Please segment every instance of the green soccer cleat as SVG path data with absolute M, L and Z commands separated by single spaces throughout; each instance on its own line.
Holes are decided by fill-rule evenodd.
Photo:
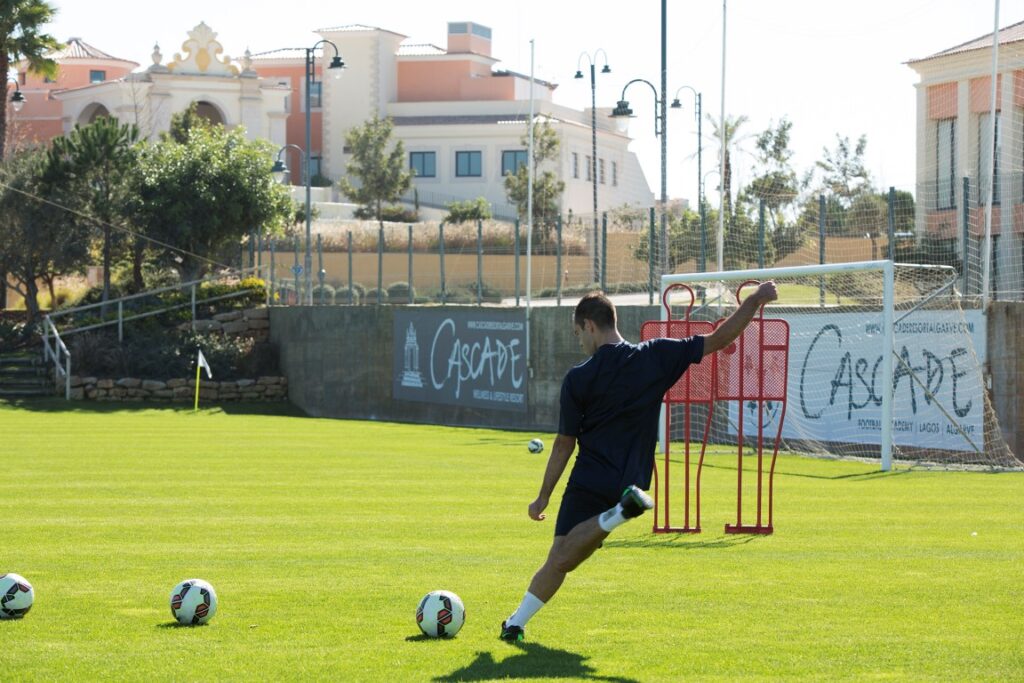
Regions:
M 622 508 L 622 513 L 625 518 L 632 518 L 637 517 L 654 507 L 653 499 L 635 485 L 631 485 L 625 489 L 620 499 L 620 504 Z
M 513 625 L 508 625 L 503 621 L 499 638 L 503 641 L 510 642 L 522 642 L 525 637 L 524 627 Z

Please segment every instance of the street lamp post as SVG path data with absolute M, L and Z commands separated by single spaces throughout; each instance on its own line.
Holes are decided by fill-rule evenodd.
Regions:
M 283 183 L 290 174 L 290 170 L 282 158 L 283 153 L 289 149 L 293 149 L 299 153 L 301 161 L 303 167 L 308 167 L 307 154 L 302 148 L 294 144 L 286 144 L 279 149 L 276 156 L 275 162 L 271 170 L 272 175 L 278 183 Z M 309 216 L 307 211 L 307 231 L 310 225 L 308 220 Z M 297 290 L 296 295 L 296 301 L 298 302 L 299 293 Z M 295 273 L 296 281 L 299 274 Z M 271 281 L 273 278 L 273 271 L 271 274 Z
M 659 91 L 649 80 L 637 78 L 630 81 L 623 87 L 621 98 L 611 115 L 621 121 L 623 130 L 634 113 L 629 107 L 629 102 L 625 99 L 626 91 L 633 83 L 643 83 L 649 86 L 653 92 L 655 108 L 655 135 L 661 139 L 660 169 L 661 181 L 661 199 L 660 242 L 661 254 L 660 263 L 662 275 L 669 271 L 667 223 L 667 167 L 666 126 L 666 110 L 664 101 L 659 95 Z
M 7 75 L 5 83 L 5 90 L 6 92 L 7 82 L 14 83 L 14 91 L 10 99 L 12 111 L 16 113 L 20 112 L 23 107 L 25 102 L 24 94 L 20 91 L 19 82 L 14 78 Z M 4 144 L 7 140 L 0 140 L 0 158 L 4 158 L 6 145 Z M 6 128 L 3 133 L 5 139 L 6 137 Z
M 305 48 L 305 144 L 306 149 L 305 158 L 305 204 L 306 240 L 304 266 L 305 270 L 305 299 L 308 305 L 312 305 L 312 279 L 311 275 L 312 265 L 311 242 L 311 90 L 315 80 L 314 69 L 315 65 L 316 49 L 323 44 L 329 44 L 334 50 L 335 54 L 327 68 L 335 70 L 334 78 L 340 78 L 341 72 L 345 65 L 340 56 L 337 46 L 332 42 L 326 39 L 322 39 L 309 48 Z
M 593 216 L 594 282 L 600 281 L 600 257 L 598 223 L 598 169 L 596 131 L 596 63 L 599 53 L 604 56 L 604 65 L 600 72 L 603 74 L 611 73 L 606 52 L 600 48 L 592 56 L 584 51 L 578 58 L 578 67 L 574 78 L 583 79 L 583 74 L 580 67 L 584 56 L 589 61 L 590 71 L 590 82 L 592 106 L 591 111 L 592 150 L 590 170 L 592 183 L 593 205 Z
M 20 112 L 23 107 L 25 102 L 25 98 L 23 94 L 20 90 L 20 86 L 18 81 L 16 78 L 8 76 L 6 80 L 14 84 L 15 88 L 10 100 L 12 108 L 15 113 Z
M 703 195 L 702 156 L 702 95 L 691 86 L 685 85 L 678 88 L 670 108 L 681 109 L 682 105 L 678 96 L 680 91 L 687 89 L 691 91 L 695 98 L 695 115 L 698 125 L 697 138 L 697 150 L 698 208 L 701 218 L 701 250 L 698 272 L 705 272 L 706 264 L 705 241 L 706 241 L 704 220 Z

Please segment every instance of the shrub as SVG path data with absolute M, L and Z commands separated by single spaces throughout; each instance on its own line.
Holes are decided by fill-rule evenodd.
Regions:
M 400 281 L 391 284 L 387 289 L 388 300 L 394 303 L 411 303 L 415 297 L 415 288 L 410 286 L 408 282 Z
M 337 305 L 349 305 L 349 291 L 352 295 L 351 305 L 359 305 L 361 302 L 361 296 L 359 291 L 353 287 L 352 291 L 346 286 L 338 288 L 335 292 L 334 303 Z
M 314 304 L 318 305 L 322 303 L 326 305 L 332 305 L 335 303 L 336 291 L 334 287 L 328 284 L 324 284 L 322 287 L 319 285 L 313 287 L 312 292 L 312 299 Z
M 444 219 L 445 223 L 451 223 L 456 224 L 466 222 L 481 220 L 488 220 L 492 217 L 491 206 L 489 202 L 483 197 L 479 197 L 473 200 L 457 201 L 450 202 L 445 205 L 449 212 Z
M 414 223 L 419 221 L 419 217 L 417 211 L 400 205 L 389 205 L 382 208 L 382 220 L 388 222 L 393 222 Z M 356 218 L 364 220 L 376 220 L 376 215 L 374 211 L 368 207 L 360 206 L 352 213 Z
M 329 178 L 318 173 L 313 175 L 310 179 L 310 185 L 313 187 L 330 187 L 333 185 L 333 181 Z
M 387 290 L 381 290 L 374 288 L 367 291 L 364 301 L 368 304 L 385 303 L 388 303 L 388 294 Z
M 69 340 L 77 374 L 110 378 L 131 377 L 160 380 L 193 376 L 195 369 L 196 349 L 201 348 L 210 365 L 214 378 L 219 381 L 279 374 L 277 351 L 270 343 L 259 343 L 248 337 L 228 337 L 218 334 L 207 335 L 161 329 L 153 330 L 134 329 L 126 330 L 125 340 L 119 344 L 114 330 L 86 332 L 74 335 Z

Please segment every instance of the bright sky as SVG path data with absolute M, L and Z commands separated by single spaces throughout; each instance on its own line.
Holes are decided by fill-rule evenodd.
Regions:
M 993 31 L 994 0 L 861 0 L 855 4 L 814 0 L 728 0 L 725 111 L 729 116 L 746 115 L 750 120 L 740 131 L 753 135 L 784 116 L 793 121 L 792 146 L 798 175 L 820 158 L 823 146 L 833 147 L 836 133 L 855 139 L 862 133 L 868 135 L 867 160 L 877 186 L 914 190 L 915 73 L 903 62 L 928 55 Z M 50 32 L 62 40 L 74 35 L 109 53 L 148 66 L 153 44 L 158 41 L 166 59 L 179 50 L 187 31 L 203 20 L 217 32 L 226 54 L 236 59 L 249 47 L 254 53 L 281 47 L 304 47 L 315 43 L 314 29 L 351 24 L 375 26 L 445 47 L 447 21 L 473 21 L 493 28 L 493 55 L 502 61 L 497 67 L 530 73 L 530 38 L 536 41 L 536 77 L 557 83 L 555 102 L 580 109 L 590 105 L 589 78 L 573 80 L 580 53 L 604 50 L 613 73 L 597 77 L 597 106 L 613 107 L 627 81 L 642 77 L 660 85 L 660 2 L 588 3 L 523 0 L 487 3 L 472 1 L 345 3 L 303 0 L 285 2 L 184 0 L 152 5 L 132 0 L 50 0 L 59 10 Z M 668 75 L 669 101 L 680 86 L 689 85 L 703 93 L 704 112 L 718 118 L 721 108 L 722 0 L 668 2 Z M 669 110 L 668 195 L 693 199 L 696 194 L 696 125 L 692 113 L 692 94 L 680 93 L 686 112 Z M 632 124 L 633 143 L 653 192 L 659 193 L 660 146 L 653 133 L 653 95 L 639 83 L 627 95 L 638 118 Z M 1001 27 L 1024 19 L 1024 0 L 1001 0 Z M 717 167 L 717 147 L 704 120 L 704 171 Z M 713 204 L 716 176 L 710 176 L 706 189 Z M 747 177 L 740 154 L 739 180 Z

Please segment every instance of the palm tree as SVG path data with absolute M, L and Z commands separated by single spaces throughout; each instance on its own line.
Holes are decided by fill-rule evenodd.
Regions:
M 738 132 L 741 126 L 749 120 L 744 114 L 734 118 L 727 115 L 724 120 L 725 137 L 724 154 L 724 167 L 721 181 L 724 188 L 724 198 L 723 202 L 726 217 L 732 215 L 731 180 L 732 175 L 731 152 L 736 149 L 738 143 L 745 139 L 748 135 L 739 136 Z M 721 147 L 723 137 L 720 128 L 720 121 L 708 113 L 708 119 L 713 127 L 713 137 L 718 140 Z
M 56 9 L 44 0 L 0 0 L 0 74 L 6 78 L 11 64 L 24 60 L 28 62 L 28 69 L 33 72 L 51 76 L 56 75 L 57 63 L 45 55 L 62 47 L 61 43 L 50 34 L 42 32 L 43 26 L 51 21 L 56 13 Z M 0 110 L 0 159 L 4 159 L 7 133 L 7 103 L 5 98 Z

